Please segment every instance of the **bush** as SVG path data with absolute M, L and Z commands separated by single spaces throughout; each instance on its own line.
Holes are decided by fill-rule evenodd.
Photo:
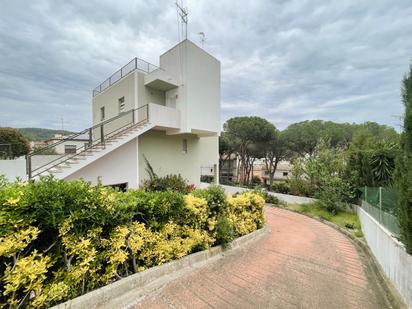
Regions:
M 167 175 L 163 177 L 159 177 L 154 171 L 153 167 L 150 164 L 146 157 L 144 157 L 146 164 L 146 170 L 149 176 L 148 180 L 144 181 L 143 188 L 148 191 L 165 191 L 170 190 L 182 193 L 187 194 L 194 190 L 194 185 L 188 185 L 187 181 L 180 175 Z
M 200 180 L 201 182 L 208 183 L 212 183 L 214 180 L 214 176 L 208 175 L 201 175 Z
M 217 242 L 225 247 L 226 246 L 234 239 L 235 235 L 232 224 L 228 218 L 224 216 L 220 216 L 217 221 L 216 232 L 216 238 Z
M 228 217 L 232 224 L 234 228 L 236 235 L 245 235 L 259 228 L 263 227 L 264 221 L 263 211 L 264 203 L 264 199 L 261 195 L 254 192 L 249 191 L 238 195 L 234 197 L 229 195 L 227 199 L 228 203 Z
M 252 179 L 251 184 L 254 185 L 259 185 L 263 182 L 261 182 L 261 178 L 257 176 L 253 176 Z
M 290 186 L 288 182 L 274 182 L 272 186 L 272 191 L 275 192 L 285 194 L 291 194 L 291 191 Z
M 216 244 L 226 244 L 234 238 L 250 232 L 263 225 L 263 198 L 258 194 L 250 192 L 233 197 L 226 197 L 222 188 L 215 186 L 186 195 L 173 191 L 153 192 L 145 190 L 131 190 L 127 192 L 120 192 L 114 189 L 91 185 L 83 181 L 67 182 L 44 177 L 41 181 L 25 183 L 7 183 L 2 179 L 0 189 L 0 288 L 1 292 L 0 303 L 6 307 L 47 307 L 77 296 L 149 267 L 162 264 Z
M 277 205 L 281 204 L 280 203 L 279 199 L 276 197 L 266 192 L 264 192 L 263 195 L 264 198 L 266 203 Z

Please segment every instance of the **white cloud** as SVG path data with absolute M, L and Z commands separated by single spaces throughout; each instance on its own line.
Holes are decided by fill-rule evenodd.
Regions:
M 359 122 L 369 120 L 396 125 L 398 120 L 390 115 L 403 113 L 400 98 L 400 81 L 409 64 L 412 48 L 412 6 L 409 0 L 358 1 L 354 0 L 325 2 L 320 0 L 264 1 L 223 1 L 189 0 L 189 36 L 195 43 L 199 42 L 198 32 L 205 31 L 207 39 L 205 49 L 222 61 L 222 119 L 243 115 L 257 115 L 267 118 L 282 128 L 295 121 L 318 118 L 337 121 Z M 66 115 L 67 128 L 79 130 L 90 125 L 91 115 L 91 89 L 135 56 L 156 64 L 161 53 L 177 42 L 177 25 L 174 1 L 149 1 L 125 0 L 121 4 L 112 0 L 69 1 L 57 0 L 4 0 L 1 4 L 2 17 L 0 21 L 0 125 L 23 126 L 59 127 L 61 115 Z

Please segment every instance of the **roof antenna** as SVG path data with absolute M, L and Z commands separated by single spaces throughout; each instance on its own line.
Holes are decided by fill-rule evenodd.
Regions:
M 186 40 L 187 38 L 187 34 L 188 16 L 188 12 L 187 8 L 184 8 L 181 1 L 180 6 L 176 0 L 175 4 L 177 8 L 177 10 L 181 20 L 181 23 L 184 24 L 184 36 Z
M 200 41 L 202 49 L 204 48 L 204 44 L 206 40 L 205 34 L 206 33 L 202 32 L 197 33 L 200 35 Z

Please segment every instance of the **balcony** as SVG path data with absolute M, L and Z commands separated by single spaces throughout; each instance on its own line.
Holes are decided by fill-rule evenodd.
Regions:
M 144 85 L 159 90 L 163 91 L 167 91 L 178 87 L 178 81 L 174 79 L 174 78 L 170 76 L 163 70 L 159 68 L 154 70 L 148 74 L 144 76 Z
M 157 70 L 161 71 L 163 70 L 154 65 L 143 60 L 138 58 L 133 58 L 130 62 L 114 73 L 108 78 L 95 88 L 93 90 L 93 97 L 97 95 L 112 85 L 116 83 L 124 77 L 137 70 L 148 74 L 152 72 Z
M 180 111 L 174 108 L 164 106 L 157 104 L 149 103 L 149 122 L 153 124 L 157 129 L 172 130 L 180 130 Z

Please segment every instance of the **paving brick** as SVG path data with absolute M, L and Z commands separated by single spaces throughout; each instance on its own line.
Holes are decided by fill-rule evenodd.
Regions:
M 382 308 L 383 300 L 366 276 L 364 263 L 352 243 L 344 236 L 331 227 L 299 214 L 276 208 L 265 208 L 267 224 L 273 232 L 248 247 L 241 249 L 178 279 L 171 282 L 155 293 L 144 298 L 135 308 Z

